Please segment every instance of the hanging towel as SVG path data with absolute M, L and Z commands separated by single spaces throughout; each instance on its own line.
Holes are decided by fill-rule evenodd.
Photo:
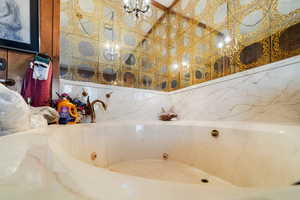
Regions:
M 43 80 L 47 80 L 48 78 L 50 66 L 50 59 L 43 58 L 37 55 L 33 63 L 33 79 Z
M 52 87 L 53 69 L 52 64 L 50 59 L 46 59 L 39 56 L 36 56 L 35 58 L 30 64 L 26 71 L 22 86 L 21 94 L 27 103 L 34 107 L 48 106 L 50 104 L 52 97 Z M 44 70 L 39 70 L 43 66 L 48 68 Z

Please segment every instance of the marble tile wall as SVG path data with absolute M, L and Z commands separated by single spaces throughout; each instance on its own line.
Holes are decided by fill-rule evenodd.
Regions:
M 168 96 L 163 92 L 147 90 L 130 88 L 126 88 L 114 86 L 74 81 L 61 80 L 61 92 L 70 94 L 72 98 L 80 96 L 84 88 L 88 92 L 91 97 L 91 101 L 96 99 L 100 99 L 104 101 L 108 104 L 108 110 L 105 112 L 98 108 L 96 112 L 97 112 L 97 121 L 118 120 L 157 120 L 162 107 L 170 107 Z M 106 94 L 110 93 L 112 92 L 111 98 L 106 98 Z
M 288 59 L 228 76 L 169 93 L 130 88 L 126 88 L 89 83 L 61 80 L 61 90 L 76 96 L 80 94 L 83 88 L 87 89 L 92 99 L 100 98 L 108 102 L 109 108 L 107 113 L 98 110 L 97 121 L 108 120 L 157 120 L 157 115 L 160 111 L 161 107 L 167 107 L 175 106 L 175 111 L 179 114 L 180 120 L 189 121 L 250 121 L 280 123 L 300 123 L 300 56 L 296 56 Z M 105 99 L 105 93 L 113 92 L 111 99 Z
M 181 120 L 214 121 L 253 121 L 279 123 L 300 123 L 300 55 L 292 58 L 266 65 L 262 67 L 246 71 L 215 80 L 204 83 L 174 92 L 170 93 L 171 104 L 176 106 L 176 110 L 181 118 Z

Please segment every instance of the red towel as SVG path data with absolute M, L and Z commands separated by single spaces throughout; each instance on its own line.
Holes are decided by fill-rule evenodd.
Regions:
M 27 103 L 30 98 L 30 105 L 34 107 L 49 106 L 52 98 L 52 83 L 53 73 L 52 64 L 50 61 L 50 66 L 48 78 L 47 80 L 39 80 L 33 79 L 33 67 L 28 67 L 23 81 L 21 93 L 21 94 Z

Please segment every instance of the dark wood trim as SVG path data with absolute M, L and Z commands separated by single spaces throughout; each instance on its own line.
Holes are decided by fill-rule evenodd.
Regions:
M 175 5 L 176 7 L 177 3 L 181 0 L 176 0 L 169 6 L 171 7 L 167 7 L 161 4 L 154 0 L 152 0 L 152 5 L 164 11 L 165 12 L 163 16 L 156 21 L 156 22 L 150 30 L 146 35 L 145 38 L 150 34 L 152 33 L 153 29 L 155 29 L 157 27 L 157 23 L 159 24 L 166 15 L 167 12 L 177 15 L 184 19 L 193 23 L 193 24 L 197 24 L 200 27 L 206 29 L 210 32 L 212 32 L 220 35 L 223 36 L 223 33 L 222 33 L 211 27 L 197 20 L 181 14 L 173 10 L 172 10 Z
M 54 71 L 54 76 L 55 78 L 59 78 L 59 73 L 60 75 L 59 69 L 60 69 L 59 65 L 60 59 L 60 0 L 54 0 L 53 11 L 53 43 L 52 41 L 53 47 L 51 48 L 53 48 L 52 52 Z
M 5 49 L 0 49 L 0 58 L 4 58 L 7 62 L 8 56 L 8 51 Z M 7 71 L 8 67 L 7 66 L 5 71 L 0 71 L 0 79 L 6 79 L 7 77 Z
M 181 0 L 175 0 L 168 9 L 171 10 L 173 7 L 177 5 L 177 3 Z
M 191 18 L 187 16 L 185 16 L 179 13 L 172 10 L 170 10 L 170 13 L 174 14 L 181 17 L 182 18 L 186 20 L 192 22 L 190 23 L 196 24 L 200 27 L 208 30 L 209 32 L 218 34 L 219 35 L 223 36 L 224 34 L 213 28 L 208 26 L 207 25 L 203 23 L 198 21 L 198 20 Z
M 156 7 L 164 11 L 167 11 L 168 9 L 169 8 L 165 6 L 156 1 L 152 0 L 151 4 Z

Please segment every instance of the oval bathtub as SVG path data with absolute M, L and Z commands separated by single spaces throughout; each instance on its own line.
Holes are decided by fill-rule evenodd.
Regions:
M 47 154 L 33 153 L 50 162 L 44 162 L 46 169 L 54 173 L 57 181 L 73 195 L 80 199 L 99 199 L 114 200 L 127 199 L 146 200 L 150 199 L 175 200 L 195 199 L 228 200 L 236 199 L 255 200 L 297 199 L 300 195 L 300 189 L 296 186 L 290 186 L 294 183 L 300 181 L 300 126 L 229 122 L 225 123 L 207 122 L 173 122 L 169 123 L 155 122 L 151 123 L 121 122 L 117 123 L 90 124 L 70 126 L 54 126 L 40 131 L 42 135 L 47 135 L 48 141 L 40 144 L 47 147 Z M 211 133 L 215 130 L 219 131 L 219 137 L 213 137 Z M 5 141 L 5 137 L 0 139 L 0 146 Z M 7 137 L 17 138 L 24 134 Z

